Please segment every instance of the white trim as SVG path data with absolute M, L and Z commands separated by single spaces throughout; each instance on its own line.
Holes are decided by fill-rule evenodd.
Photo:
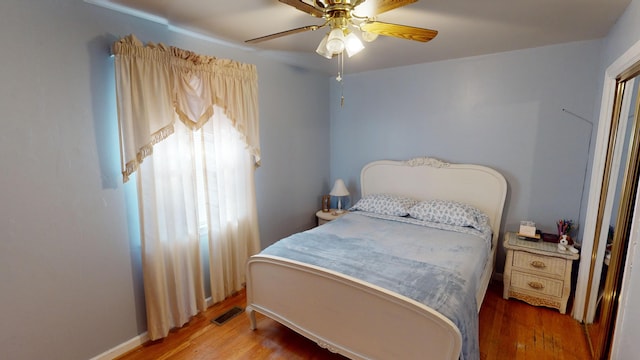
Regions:
M 111 360 L 128 352 L 142 345 L 150 340 L 147 332 L 145 332 L 129 340 L 90 359 L 91 360 Z M 214 305 L 212 298 L 209 297 L 205 299 L 208 308 Z
M 200 33 L 172 24 L 168 19 L 145 12 L 137 9 L 112 2 L 108 0 L 83 0 L 87 3 L 104 8 L 128 15 L 163 25 L 166 25 L 168 30 L 177 33 L 182 34 L 197 39 L 233 48 L 249 51 L 255 51 L 253 47 L 238 45 L 238 44 L 216 38 L 212 36 Z
M 149 341 L 148 333 L 145 332 L 125 342 L 90 359 L 91 360 L 111 360 L 128 352 L 140 346 Z
M 83 0 L 87 3 L 101 7 L 132 16 L 150 21 L 156 23 L 165 25 L 169 25 L 168 20 L 162 17 L 153 15 L 130 7 L 115 3 L 111 1 L 105 0 Z
M 584 309 L 586 305 L 587 291 L 591 261 L 591 255 L 593 248 L 593 240 L 596 236 L 595 229 L 601 191 L 607 152 L 608 140 L 611 124 L 611 116 L 613 109 L 613 101 L 616 85 L 616 77 L 640 60 L 640 41 L 638 41 L 606 69 L 597 136 L 594 152 L 588 204 L 585 219 L 582 248 L 582 257 L 580 263 L 572 315 L 576 320 L 583 321 Z M 597 253 L 596 261 L 602 261 L 604 254 Z

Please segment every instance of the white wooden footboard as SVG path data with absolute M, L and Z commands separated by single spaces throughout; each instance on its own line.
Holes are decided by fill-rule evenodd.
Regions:
M 448 319 L 434 310 L 413 300 L 371 284 L 328 270 L 306 264 L 265 255 L 255 255 L 248 261 L 247 282 L 247 313 L 251 319 L 252 329 L 256 329 L 255 310 L 279 322 L 328 349 L 353 359 L 458 359 L 461 349 L 461 335 L 457 327 Z

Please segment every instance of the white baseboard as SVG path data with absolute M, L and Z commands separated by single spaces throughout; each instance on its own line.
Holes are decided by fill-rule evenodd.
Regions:
M 128 352 L 145 343 L 150 340 L 147 332 L 145 332 L 105 352 L 90 359 L 91 360 L 111 360 Z M 211 297 L 209 297 L 205 299 L 206 301 L 207 307 L 213 306 L 213 301 Z
M 145 332 L 105 352 L 90 359 L 91 360 L 111 360 L 128 352 L 143 344 L 149 340 L 148 334 L 149 333 Z

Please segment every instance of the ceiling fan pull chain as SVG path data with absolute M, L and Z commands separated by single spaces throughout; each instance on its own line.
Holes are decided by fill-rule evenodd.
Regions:
M 338 71 L 336 79 L 336 81 L 341 82 L 343 78 L 342 79 L 343 65 L 343 53 L 339 53 L 338 55 L 337 53 L 338 63 Z
M 344 103 L 344 80 L 342 76 L 344 72 L 344 52 L 338 54 L 338 58 L 339 66 L 338 76 L 336 78 L 337 81 L 340 82 L 341 88 L 341 108 L 343 107 Z

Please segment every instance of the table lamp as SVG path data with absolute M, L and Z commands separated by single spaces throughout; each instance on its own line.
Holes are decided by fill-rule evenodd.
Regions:
M 338 209 L 337 209 L 336 213 L 342 213 L 344 212 L 343 208 L 342 210 L 341 197 L 349 195 L 349 191 L 347 189 L 343 180 L 338 178 L 335 182 L 333 187 L 330 193 L 331 196 L 338 197 L 338 206 L 337 204 Z

